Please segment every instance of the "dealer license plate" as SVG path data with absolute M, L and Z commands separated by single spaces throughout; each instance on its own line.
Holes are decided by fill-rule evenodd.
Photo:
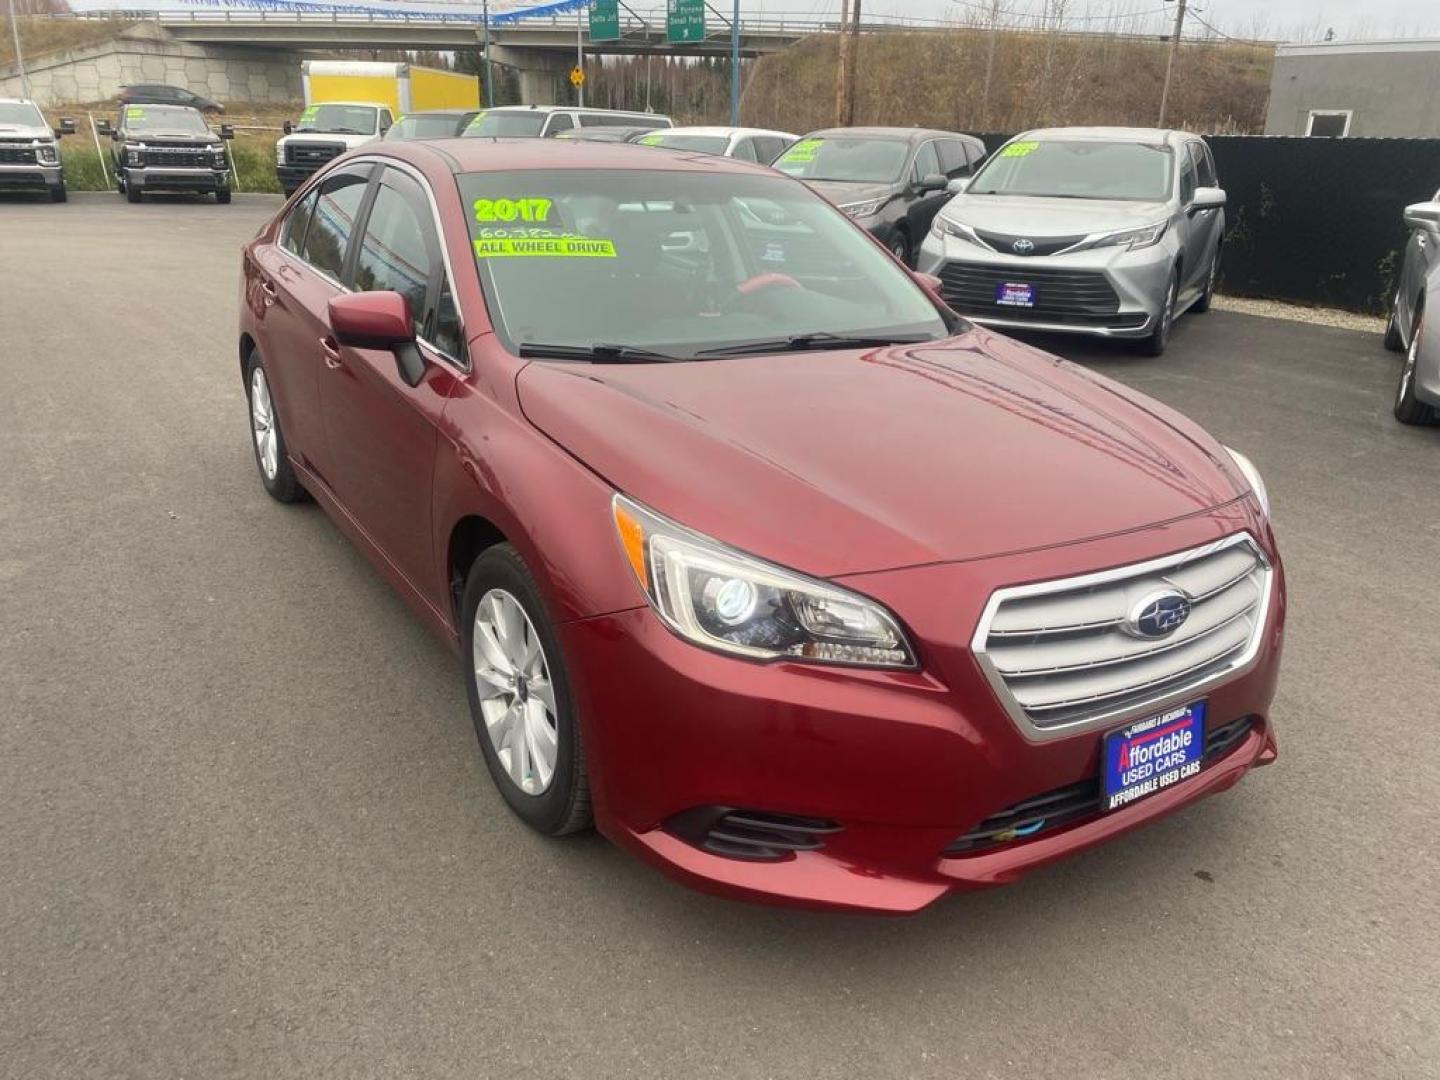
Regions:
M 1103 797 L 1105 810 L 1115 810 L 1188 778 L 1200 771 L 1204 749 L 1205 702 L 1196 702 L 1126 726 L 1106 734 L 1103 744 Z
M 996 297 L 995 301 L 997 305 L 1017 307 L 1035 307 L 1035 293 L 1034 286 L 1028 283 L 1002 282 L 996 284 Z

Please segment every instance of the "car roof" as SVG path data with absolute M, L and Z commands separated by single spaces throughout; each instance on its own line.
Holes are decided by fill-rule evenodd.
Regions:
M 439 109 L 435 110 L 418 110 L 402 114 L 401 119 L 420 117 L 458 117 L 478 112 L 478 109 Z
M 1134 127 L 1077 126 L 1034 129 L 1016 137 L 1029 140 L 1082 141 L 1086 140 L 1145 143 L 1149 144 L 1164 143 L 1191 136 L 1187 132 L 1169 129 Z
M 773 136 L 792 139 L 796 137 L 793 134 L 776 130 L 747 127 L 713 126 L 679 126 L 668 129 L 656 129 L 666 134 L 686 134 L 721 137 L 748 136 Z
M 621 116 L 652 116 L 658 119 L 668 119 L 664 114 L 654 113 L 647 113 L 642 110 L 621 110 L 597 107 L 568 105 L 533 105 L 515 105 L 497 106 L 482 110 L 488 112 L 504 112 L 519 113 L 532 112 L 541 113 L 564 112 L 580 112 Z
M 126 109 L 133 107 L 143 108 L 148 111 L 153 111 L 157 113 L 194 113 L 199 114 L 199 110 L 192 106 L 159 103 L 153 104 L 146 103 L 136 106 L 125 106 Z
M 336 105 L 350 107 L 383 108 L 389 109 L 391 107 L 384 103 L 372 101 L 325 101 L 321 102 L 313 102 L 305 107 L 317 107 L 329 105 Z
M 877 126 L 867 127 L 841 127 L 817 130 L 809 133 L 806 138 L 860 137 L 901 141 L 919 141 L 936 138 L 958 138 L 977 141 L 975 137 L 956 132 L 933 129 Z
M 0 104 L 21 104 L 34 105 L 35 103 L 30 99 L 22 97 L 14 98 L 4 97 L 0 97 Z
M 573 169 L 580 170 L 608 169 L 646 171 L 752 173 L 774 177 L 777 173 L 765 166 L 728 157 L 626 143 L 574 140 L 495 137 L 472 136 L 398 143 L 386 152 L 405 156 L 431 154 L 439 155 L 453 172 L 494 172 L 516 170 Z

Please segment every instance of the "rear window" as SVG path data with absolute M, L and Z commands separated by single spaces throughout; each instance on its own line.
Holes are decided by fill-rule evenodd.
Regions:
M 464 135 L 468 137 L 539 137 L 549 114 L 537 111 L 510 112 L 495 110 L 489 110 L 478 113 L 465 130 Z

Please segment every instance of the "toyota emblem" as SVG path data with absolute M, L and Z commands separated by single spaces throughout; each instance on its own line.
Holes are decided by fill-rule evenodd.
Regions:
M 1033 241 L 1027 238 L 1019 238 L 1012 243 L 1012 250 L 1016 255 L 1026 256 L 1031 254 L 1035 250 L 1035 245 Z

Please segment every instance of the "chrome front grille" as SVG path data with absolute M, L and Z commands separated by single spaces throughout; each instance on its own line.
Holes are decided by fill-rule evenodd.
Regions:
M 1200 692 L 1247 665 L 1257 651 L 1269 603 L 1272 572 L 1267 560 L 1248 534 L 1239 535 L 1160 559 L 1085 576 L 998 590 L 988 603 L 972 644 L 977 659 L 1005 707 L 1027 738 L 1040 741 L 1156 709 L 1163 703 Z M 1163 637 L 1140 637 L 1127 626 L 1143 599 L 1163 593 L 1181 593 L 1190 603 L 1190 614 L 1177 629 Z
M 10 142 L 0 142 L 0 164 L 11 165 L 32 165 L 37 163 L 37 154 L 33 144 L 28 141 L 24 143 Z

